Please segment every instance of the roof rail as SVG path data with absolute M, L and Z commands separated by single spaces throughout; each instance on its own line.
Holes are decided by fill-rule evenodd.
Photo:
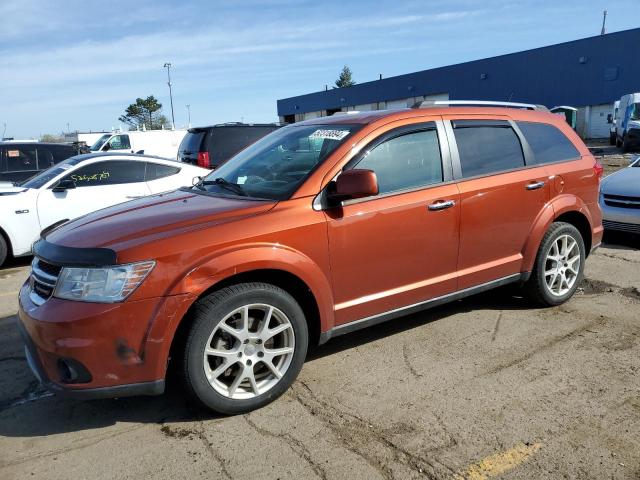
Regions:
M 360 111 L 352 110 L 350 111 L 341 111 L 335 112 L 331 115 L 333 116 L 340 115 L 349 115 L 362 113 Z
M 512 108 L 547 111 L 548 110 L 544 105 L 540 105 L 512 102 L 492 101 L 472 100 L 426 100 L 415 103 L 411 108 L 431 108 L 441 106 L 484 106 L 489 107 L 493 106 L 498 107 Z

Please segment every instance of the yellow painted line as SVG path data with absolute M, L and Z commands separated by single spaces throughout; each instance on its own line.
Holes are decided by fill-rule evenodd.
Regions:
M 487 457 L 477 463 L 470 466 L 463 472 L 456 478 L 468 480 L 484 480 L 501 475 L 517 467 L 528 460 L 532 456 L 543 446 L 539 443 L 534 443 L 529 445 L 519 444 L 503 452 L 497 453 Z
M 16 296 L 20 293 L 17 291 L 13 292 L 8 292 L 0 293 L 0 296 Z

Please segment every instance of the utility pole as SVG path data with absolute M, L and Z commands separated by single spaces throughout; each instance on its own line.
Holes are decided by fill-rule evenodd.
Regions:
M 188 125 L 189 129 L 191 127 L 190 112 L 190 104 L 187 104 L 186 107 L 188 114 Z
M 606 32 L 605 27 L 607 14 L 607 10 L 604 10 L 603 13 L 603 20 L 602 24 L 601 35 L 605 35 Z
M 164 68 L 167 68 L 168 82 L 167 81 L 168 84 L 170 95 L 171 112 L 172 116 L 172 128 L 175 129 L 175 121 L 173 104 L 172 93 L 172 86 L 170 74 L 170 69 L 172 65 L 171 63 L 167 62 L 164 64 Z

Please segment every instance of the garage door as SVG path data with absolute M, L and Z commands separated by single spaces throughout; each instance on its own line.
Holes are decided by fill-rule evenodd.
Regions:
M 588 138 L 609 138 L 609 125 L 607 122 L 607 114 L 611 112 L 613 107 L 612 104 L 606 104 L 600 105 L 591 106 L 589 115 L 588 132 Z

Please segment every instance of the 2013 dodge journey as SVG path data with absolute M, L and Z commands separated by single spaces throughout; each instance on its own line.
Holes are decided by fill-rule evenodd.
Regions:
M 570 299 L 581 281 L 586 257 L 600 242 L 603 232 L 597 194 L 602 168 L 572 129 L 558 116 L 522 105 L 493 106 L 429 104 L 420 108 L 330 116 L 290 125 L 269 134 L 190 187 L 125 203 L 76 219 L 45 233 L 35 245 L 31 276 L 19 292 L 19 321 L 30 365 L 45 386 L 56 393 L 88 398 L 163 393 L 169 362 L 178 369 L 189 393 L 209 408 L 229 414 L 252 410 L 273 401 L 290 386 L 302 368 L 308 345 L 385 321 L 401 322 L 403 315 L 509 283 L 519 283 L 534 301 L 551 307 Z

